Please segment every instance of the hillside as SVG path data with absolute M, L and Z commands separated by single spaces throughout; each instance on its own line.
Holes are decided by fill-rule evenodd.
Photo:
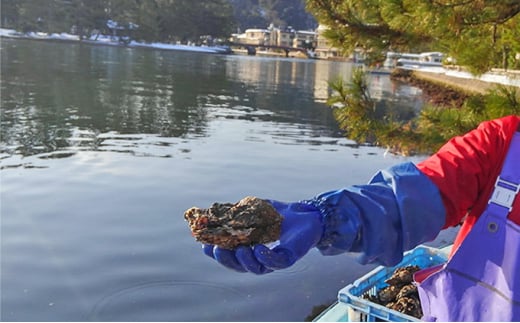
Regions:
M 291 27 L 297 30 L 312 30 L 316 28 L 318 24 L 314 17 L 305 10 L 305 0 L 286 0 L 282 1 L 272 0 L 229 0 L 234 10 L 235 21 L 238 29 L 242 32 L 249 28 L 267 28 L 271 23 L 278 27 Z

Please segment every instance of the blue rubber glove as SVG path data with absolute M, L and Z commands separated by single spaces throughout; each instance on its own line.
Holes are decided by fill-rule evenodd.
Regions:
M 264 274 L 277 270 L 286 268 L 292 265 L 306 254 L 311 248 L 315 247 L 320 240 L 324 230 L 322 222 L 322 217 L 319 209 L 307 202 L 285 203 L 277 201 L 268 200 L 283 217 L 279 244 L 275 246 L 271 249 L 264 245 L 260 244 L 249 247 L 239 247 L 233 250 L 224 249 L 211 245 L 203 245 L 204 253 L 213 258 L 226 267 L 241 272 L 251 272 L 257 274 Z
M 370 263 L 392 266 L 401 261 L 403 252 L 411 249 L 421 243 L 434 239 L 444 225 L 446 213 L 439 190 L 429 178 L 422 173 L 413 163 L 406 162 L 378 172 L 367 185 L 355 185 L 320 194 L 312 200 L 294 203 L 286 203 L 270 201 L 283 217 L 280 244 L 272 249 L 259 245 L 228 250 L 209 245 L 204 246 L 204 252 L 225 266 L 237 271 L 261 274 L 289 267 L 315 246 L 323 255 L 332 255 L 348 252 L 359 252 L 358 261 L 363 264 Z

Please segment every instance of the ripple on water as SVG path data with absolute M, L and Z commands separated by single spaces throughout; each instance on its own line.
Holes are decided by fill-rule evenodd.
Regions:
M 217 317 L 226 317 L 226 313 L 215 313 L 216 308 L 233 316 L 233 305 L 248 296 L 235 289 L 223 285 L 201 281 L 174 281 L 166 280 L 147 282 L 123 288 L 105 296 L 96 303 L 90 315 L 88 320 L 99 321 L 161 321 L 165 320 L 170 321 L 209 321 L 213 320 Z M 204 297 L 209 294 L 213 294 L 217 292 L 219 296 L 218 300 L 221 304 L 216 304 L 213 298 L 211 306 L 204 306 Z M 165 317 L 165 313 L 169 313 L 170 317 Z

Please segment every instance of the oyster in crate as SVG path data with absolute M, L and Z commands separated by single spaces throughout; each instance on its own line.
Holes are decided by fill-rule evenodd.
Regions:
M 408 265 L 410 266 L 401 267 L 396 269 L 391 277 L 386 280 L 385 282 L 390 285 L 395 286 L 401 286 L 409 284 L 413 282 L 413 274 L 418 271 L 420 270 L 419 266 L 413 265 Z
M 194 207 L 187 210 L 184 214 L 184 218 L 187 220 L 193 236 L 199 241 L 203 243 L 216 245 L 226 249 L 233 249 L 239 246 L 247 246 L 262 243 L 267 243 L 275 241 L 279 239 L 283 217 L 279 214 L 269 202 L 255 197 L 247 197 L 234 204 L 230 203 L 215 203 L 209 208 L 205 209 Z
M 417 318 L 421 318 L 423 314 L 422 311 L 419 299 L 418 299 L 414 297 L 404 297 L 396 300 L 391 306 L 387 305 L 387 307 L 402 313 L 413 316 Z
M 417 318 L 421 318 L 422 312 L 417 287 L 413 281 L 413 274 L 421 268 L 415 265 L 408 265 L 410 266 L 399 267 L 393 272 L 392 276 L 385 280 L 385 283 L 389 285 L 380 289 L 373 295 L 363 295 L 365 299 L 405 314 L 413 316 Z

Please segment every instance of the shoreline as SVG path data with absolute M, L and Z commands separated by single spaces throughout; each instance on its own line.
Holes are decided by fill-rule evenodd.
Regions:
M 8 39 L 23 40 L 66 42 L 78 44 L 82 44 L 100 46 L 123 47 L 132 48 L 138 48 L 158 50 L 180 51 L 197 53 L 218 54 L 229 54 L 230 51 L 226 48 L 221 46 L 200 46 L 180 44 L 154 43 L 145 43 L 134 41 L 132 41 L 127 44 L 121 43 L 117 37 L 102 35 L 97 35 L 93 40 L 92 38 L 80 40 L 78 36 L 65 33 L 58 34 L 38 33 L 34 32 L 28 33 L 23 33 L 8 29 L 0 28 L 0 39 L 4 38 Z
M 520 70 L 513 70 L 493 69 L 479 76 L 475 76 L 464 70 L 464 68 L 459 66 L 443 66 L 442 68 L 432 69 L 418 69 L 412 70 L 413 77 L 422 80 L 452 88 L 453 89 L 461 91 L 466 94 L 485 94 L 499 86 L 510 86 L 520 88 Z
M 498 86 L 501 83 L 494 83 L 480 80 L 476 79 L 471 79 L 447 75 L 438 73 L 428 72 L 416 70 L 417 71 L 413 71 L 413 75 L 418 79 L 447 87 L 451 87 L 457 90 L 472 94 L 486 94 L 490 90 Z
M 520 89 L 520 87 L 513 84 L 505 84 L 502 82 L 494 82 L 462 76 L 448 75 L 449 69 L 444 74 L 437 71 L 398 69 L 393 70 L 390 76 L 392 80 L 405 83 L 420 88 L 424 93 L 427 102 L 436 106 L 443 107 L 454 107 L 458 108 L 462 107 L 466 100 L 473 96 L 483 96 L 487 94 L 501 86 L 514 87 Z M 509 78 L 509 74 L 499 71 L 494 74 Z M 511 74 L 514 75 L 514 80 L 516 80 L 518 71 L 512 71 Z
M 447 67 L 430 69 L 426 68 L 409 70 L 401 69 L 396 69 L 390 75 L 399 74 L 397 79 L 413 85 L 418 85 L 414 80 L 420 80 L 418 83 L 430 82 L 431 86 L 426 87 L 449 89 L 453 92 L 457 92 L 464 95 L 480 95 L 485 94 L 500 84 L 510 86 L 520 87 L 520 70 L 513 70 L 505 71 L 497 69 L 492 70 L 478 77 L 476 77 L 465 71 L 460 67 L 445 66 Z M 247 55 L 247 51 L 243 52 L 238 49 L 233 50 L 218 46 L 199 46 L 176 44 L 150 43 L 130 42 L 130 44 L 124 45 L 110 36 L 100 35 L 99 39 L 90 39 L 80 40 L 77 36 L 64 33 L 58 34 L 36 33 L 21 33 L 14 30 L 0 28 L 0 38 L 24 40 L 67 42 L 82 44 L 137 48 L 161 50 L 171 50 L 189 52 L 195 52 L 215 54 L 228 54 Z M 287 57 L 283 54 L 270 51 L 258 51 L 256 56 L 287 58 L 297 59 L 308 58 L 297 54 L 292 54 Z
M 442 107 L 460 107 L 463 105 L 467 98 L 473 95 L 482 95 L 481 93 L 474 92 L 467 87 L 460 85 L 456 77 L 447 78 L 441 74 L 420 72 L 414 70 L 400 69 L 396 69 L 390 74 L 390 78 L 394 81 L 400 82 L 419 88 L 423 92 L 424 100 L 432 105 Z M 456 83 L 456 87 L 452 85 Z M 486 84 L 485 86 L 491 86 Z

